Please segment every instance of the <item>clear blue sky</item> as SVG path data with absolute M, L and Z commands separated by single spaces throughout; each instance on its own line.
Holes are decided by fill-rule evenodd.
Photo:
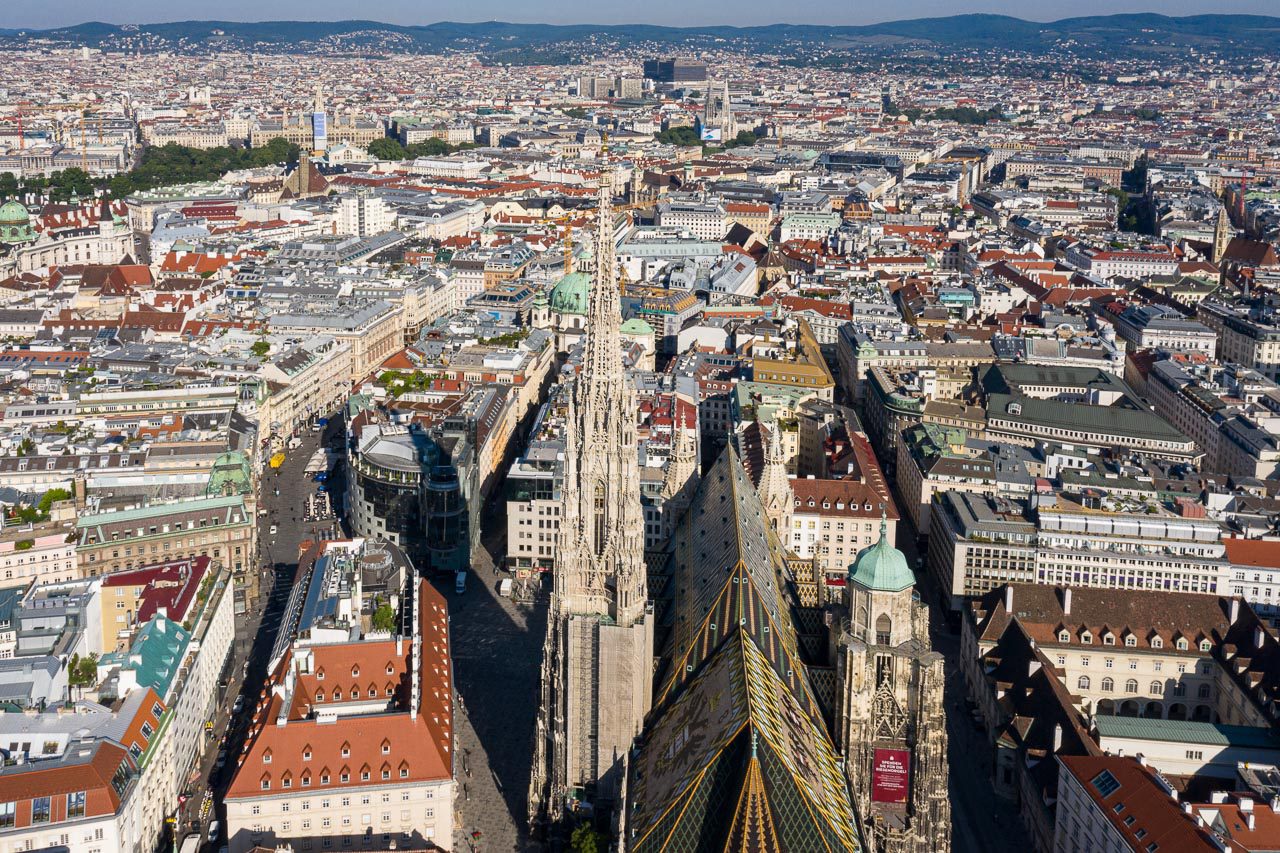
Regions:
M 1139 11 L 1179 15 L 1217 13 L 1280 14 L 1276 0 L 1078 0 L 1069 4 L 1058 0 L 983 0 L 976 2 L 945 0 L 898 0 L 892 3 L 865 3 L 854 0 L 793 0 L 784 4 L 771 0 L 648 0 L 642 3 L 612 0 L 584 3 L 579 0 L 438 0 L 429 4 L 416 0 L 386 0 L 368 6 L 343 0 L 223 0 L 215 3 L 184 0 L 7 0 L 0 2 L 0 27 L 53 27 L 93 20 L 115 23 L 144 23 L 179 20 L 333 20 L 365 18 L 400 24 L 422 24 L 445 20 L 467 21 L 490 20 L 556 23 L 648 23 L 674 25 L 801 23 L 860 24 L 907 18 L 941 16 L 971 12 L 1005 13 L 1033 20 L 1052 20 L 1064 17 Z

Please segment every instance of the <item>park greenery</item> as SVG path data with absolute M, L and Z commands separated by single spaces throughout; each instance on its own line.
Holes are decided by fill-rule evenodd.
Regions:
M 254 148 L 224 147 L 200 149 L 174 144 L 145 147 L 138 167 L 109 178 L 95 178 L 79 168 L 66 169 L 46 177 L 37 175 L 17 179 L 10 173 L 0 174 L 0 198 L 14 198 L 29 193 L 47 197 L 55 203 L 70 201 L 73 197 L 86 198 L 102 191 L 116 200 L 136 192 L 183 183 L 216 181 L 229 171 L 276 165 L 290 165 L 298 163 L 301 155 L 299 147 L 280 137 L 263 146 Z
M 678 126 L 664 129 L 655 136 L 657 141 L 664 144 L 670 144 L 685 147 L 702 146 L 702 141 L 696 130 L 690 126 Z
M 387 136 L 373 141 L 367 148 L 369 154 L 380 160 L 398 161 L 422 157 L 441 156 L 476 147 L 474 143 L 467 142 L 451 144 L 441 139 L 433 138 L 420 143 L 414 143 L 404 146 L 397 140 Z

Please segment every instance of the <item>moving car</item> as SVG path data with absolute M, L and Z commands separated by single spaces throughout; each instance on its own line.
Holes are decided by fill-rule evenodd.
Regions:
M 467 573 L 464 571 L 458 571 L 455 576 L 455 594 L 461 594 L 465 593 L 466 587 L 466 577 Z

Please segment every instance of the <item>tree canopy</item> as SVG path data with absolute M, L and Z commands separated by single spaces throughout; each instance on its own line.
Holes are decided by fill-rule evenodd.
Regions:
M 665 144 L 672 144 L 685 147 L 699 146 L 703 143 L 694 127 L 688 126 L 679 126 L 665 129 L 656 135 L 656 141 Z
M 397 161 L 422 157 L 441 156 L 476 147 L 474 143 L 468 142 L 451 144 L 442 139 L 434 138 L 405 146 L 393 138 L 387 137 L 372 141 L 367 148 L 369 154 L 380 160 L 393 160 Z

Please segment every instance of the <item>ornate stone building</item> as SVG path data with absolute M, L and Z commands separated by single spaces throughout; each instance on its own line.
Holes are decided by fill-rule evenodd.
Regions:
M 601 181 L 596 246 L 596 283 L 590 292 L 583 364 L 570 398 L 565 434 L 564 478 L 553 590 L 542 669 L 542 693 L 529 802 L 531 822 L 544 816 L 556 821 L 566 803 L 577 795 L 606 808 L 618 797 L 626 756 L 651 704 L 654 620 L 648 596 L 638 456 L 636 391 L 624 372 L 621 353 L 621 311 L 613 241 L 612 184 L 607 177 Z
M 832 607 L 831 641 L 837 674 L 835 728 L 868 849 L 877 853 L 926 853 L 951 849 L 951 819 L 948 792 L 947 738 L 943 702 L 943 656 L 931 650 L 928 635 L 928 611 L 913 592 L 914 577 L 903 554 L 888 543 L 887 524 L 882 521 L 880 541 L 862 551 L 850 566 L 843 604 Z

